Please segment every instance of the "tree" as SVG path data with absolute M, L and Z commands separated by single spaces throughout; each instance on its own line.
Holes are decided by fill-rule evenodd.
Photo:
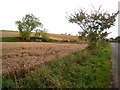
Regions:
M 20 20 L 15 22 L 18 26 L 18 27 L 20 34 L 21 38 L 24 40 L 30 40 L 31 35 L 31 31 L 35 30 L 37 27 L 44 26 L 42 24 L 37 17 L 36 17 L 32 14 L 26 14 L 25 17 L 22 18 L 22 21 L 20 21 Z
M 48 36 L 47 29 L 44 28 L 40 34 L 42 38 L 42 41 L 45 41 L 43 42 L 48 41 Z
M 91 48 L 92 46 L 95 47 L 98 40 L 101 40 L 105 38 L 109 33 L 107 33 L 107 29 L 108 29 L 112 26 L 114 26 L 114 22 L 116 21 L 116 17 L 118 13 L 118 12 L 110 14 L 108 12 L 104 12 L 104 11 L 100 9 L 100 6 L 99 8 L 96 12 L 96 9 L 93 13 L 93 11 L 89 14 L 85 11 L 81 9 L 77 12 L 76 12 L 73 14 L 68 15 L 68 17 L 67 17 L 69 21 L 69 22 L 78 24 L 83 31 L 82 30 L 83 34 L 82 32 L 82 37 L 86 37 L 88 40 L 88 44 Z
M 42 40 L 42 41 L 46 42 L 44 41 L 48 41 L 48 35 L 47 31 L 49 31 L 45 28 L 42 29 L 44 30 L 36 29 L 35 37 L 37 38 L 41 38 Z
M 120 36 L 118 36 L 114 39 L 118 42 L 120 42 Z
M 36 38 L 40 37 L 40 35 L 42 31 L 43 30 L 37 29 L 35 31 L 35 36 Z

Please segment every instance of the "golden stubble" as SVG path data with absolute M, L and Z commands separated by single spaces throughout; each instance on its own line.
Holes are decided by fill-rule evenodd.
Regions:
M 2 73 L 3 75 L 8 74 L 14 75 L 15 74 L 20 75 L 24 75 L 24 73 L 28 72 L 37 68 L 44 64 L 48 64 L 47 63 L 52 61 L 55 60 L 62 58 L 67 55 L 74 52 L 82 50 L 86 47 L 86 44 L 71 44 L 55 43 L 51 43 L 29 42 L 2 42 L 2 49 L 1 47 L 2 53 Z

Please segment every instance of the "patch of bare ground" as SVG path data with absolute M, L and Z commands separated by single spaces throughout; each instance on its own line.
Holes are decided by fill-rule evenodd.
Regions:
M 77 36 L 67 35 L 54 34 L 48 34 L 49 38 L 59 40 L 74 40 L 78 41 L 79 39 Z
M 9 42 L 2 42 L 2 49 L 1 47 L 2 53 L 2 72 L 3 76 L 8 74 L 15 75 L 13 74 L 18 73 L 22 74 L 23 72 L 23 74 L 29 71 L 34 70 L 34 69 L 39 67 L 44 64 L 48 64 L 47 63 L 52 61 L 53 60 L 62 58 L 67 55 L 74 52 L 82 50 L 86 47 L 86 44 L 69 44 L 53 43 L 45 43 L 29 42 L 13 42 L 15 43 Z M 18 75 L 20 74 L 16 74 Z
M 2 36 L 0 36 L 1 37 L 19 37 L 19 35 L 20 37 L 19 32 L 2 32 Z

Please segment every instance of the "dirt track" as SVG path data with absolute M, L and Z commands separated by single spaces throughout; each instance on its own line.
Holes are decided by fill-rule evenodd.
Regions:
M 120 50 L 119 52 L 120 48 L 120 44 L 112 43 L 111 42 L 112 52 L 112 88 L 120 88 L 120 77 L 119 79 L 120 75 L 119 72 L 120 66 L 119 68 L 120 64 L 120 60 L 119 62 L 120 56 L 119 54 Z
M 43 64 L 45 64 L 55 59 L 61 58 L 73 52 L 81 50 L 85 48 L 87 46 L 84 44 L 67 44 L 51 43 L 45 43 L 29 42 L 14 42 L 16 43 L 8 42 L 3 42 L 2 45 L 2 62 L 3 74 L 7 73 L 13 70 L 13 69 L 17 69 L 18 73 L 21 69 L 25 69 L 26 71 L 37 68 L 38 67 L 42 65 Z

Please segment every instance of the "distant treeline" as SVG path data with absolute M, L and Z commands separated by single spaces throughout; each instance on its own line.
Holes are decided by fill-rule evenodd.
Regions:
M 120 42 L 120 36 L 115 37 L 117 38 L 110 38 L 110 40 L 108 41 L 115 42 Z

